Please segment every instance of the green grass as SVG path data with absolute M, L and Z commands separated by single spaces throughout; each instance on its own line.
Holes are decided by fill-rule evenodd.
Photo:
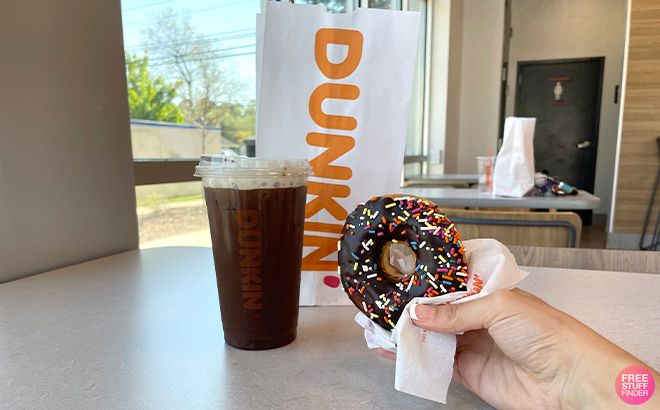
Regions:
M 200 194 L 167 198 L 157 192 L 153 192 L 146 200 L 137 201 L 137 207 L 156 205 L 166 203 L 178 202 L 185 201 L 203 199 L 203 194 Z
M 201 199 L 203 198 L 203 194 L 198 194 L 194 195 L 182 196 L 178 197 L 168 198 L 167 202 L 176 202 L 192 200 Z

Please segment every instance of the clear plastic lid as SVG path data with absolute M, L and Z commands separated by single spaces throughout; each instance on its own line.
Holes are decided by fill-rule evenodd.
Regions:
M 201 177 L 204 187 L 223 188 L 230 188 L 244 190 L 267 188 L 281 188 L 302 186 L 307 184 L 307 177 L 312 173 L 312 168 L 307 159 L 271 159 L 251 158 L 238 156 L 216 155 L 202 155 L 199 164 L 196 168 L 195 176 Z
M 253 158 L 238 156 L 216 155 L 202 155 L 199 164 L 196 168 L 195 176 L 200 177 L 224 177 L 222 176 L 236 177 L 283 176 L 281 177 L 307 175 L 311 174 L 312 168 L 307 159 L 271 159 Z

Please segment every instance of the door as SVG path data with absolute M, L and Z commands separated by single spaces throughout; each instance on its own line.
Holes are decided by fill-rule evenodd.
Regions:
M 578 188 L 593 193 L 595 174 L 601 94 L 604 58 L 589 58 L 591 59 L 518 62 L 518 79 L 516 96 L 515 115 L 521 117 L 533 117 L 537 118 L 534 139 L 535 165 L 536 171 L 546 170 L 551 175 L 557 175 L 563 181 Z

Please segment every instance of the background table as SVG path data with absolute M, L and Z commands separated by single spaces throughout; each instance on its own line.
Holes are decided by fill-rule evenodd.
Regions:
M 287 346 L 269 351 L 242 351 L 224 345 L 210 248 L 159 248 L 129 252 L 0 285 L 0 408 L 6 409 L 294 409 L 437 409 L 443 406 L 393 390 L 395 364 L 366 349 L 362 329 L 352 320 L 358 310 L 352 306 L 301 308 L 298 340 Z M 660 321 L 657 296 L 660 291 L 660 275 L 530 268 L 531 275 L 520 286 L 573 315 L 655 368 L 660 368 Z M 447 409 L 455 410 L 492 408 L 457 383 L 451 383 Z
M 406 180 L 407 183 L 416 183 L 429 184 L 438 183 L 443 184 L 460 183 L 464 183 L 470 185 L 478 183 L 478 174 L 430 174 L 426 175 L 418 175 L 407 177 Z
M 402 193 L 422 197 L 430 200 L 441 206 L 476 207 L 505 207 L 545 209 L 588 210 L 592 210 L 598 208 L 601 202 L 600 198 L 593 195 L 585 191 L 580 191 L 577 195 L 538 197 L 528 197 L 516 198 L 502 197 L 480 196 L 477 189 L 428 188 L 405 188 L 401 188 Z

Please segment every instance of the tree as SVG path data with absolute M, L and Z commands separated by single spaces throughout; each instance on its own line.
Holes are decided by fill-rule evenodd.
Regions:
M 212 128 L 219 127 L 223 113 L 220 107 L 226 103 L 234 103 L 242 97 L 247 87 L 245 83 L 236 77 L 222 70 L 219 61 L 222 57 L 221 52 L 197 30 L 190 21 L 190 14 L 186 13 L 176 14 L 172 8 L 168 8 L 156 17 L 152 25 L 142 30 L 145 40 L 144 44 L 167 73 L 181 83 L 181 94 L 182 100 L 179 106 L 187 122 L 195 126 L 202 140 L 202 154 L 213 139 L 209 138 Z
M 239 104 L 225 104 L 221 107 L 224 111 L 220 122 L 222 130 L 222 135 L 230 140 L 239 144 L 248 138 L 253 138 L 255 135 L 255 120 L 256 118 L 255 101 L 251 100 L 246 106 Z
M 143 57 L 139 57 L 135 54 L 125 53 L 126 71 L 128 86 L 128 95 L 130 114 L 132 119 L 140 119 L 156 121 L 173 122 L 183 122 L 183 116 L 180 109 L 173 101 L 177 95 L 176 88 L 177 84 L 167 84 L 162 77 L 152 77 L 148 71 L 149 59 L 147 55 Z
M 339 0 L 300 0 L 301 3 L 308 4 L 313 4 L 324 5 L 329 12 L 334 13 L 342 13 L 346 12 L 346 2 Z
M 391 0 L 369 0 L 369 7 L 371 8 L 384 9 L 392 9 L 393 5 L 395 7 L 397 6 L 393 4 Z

